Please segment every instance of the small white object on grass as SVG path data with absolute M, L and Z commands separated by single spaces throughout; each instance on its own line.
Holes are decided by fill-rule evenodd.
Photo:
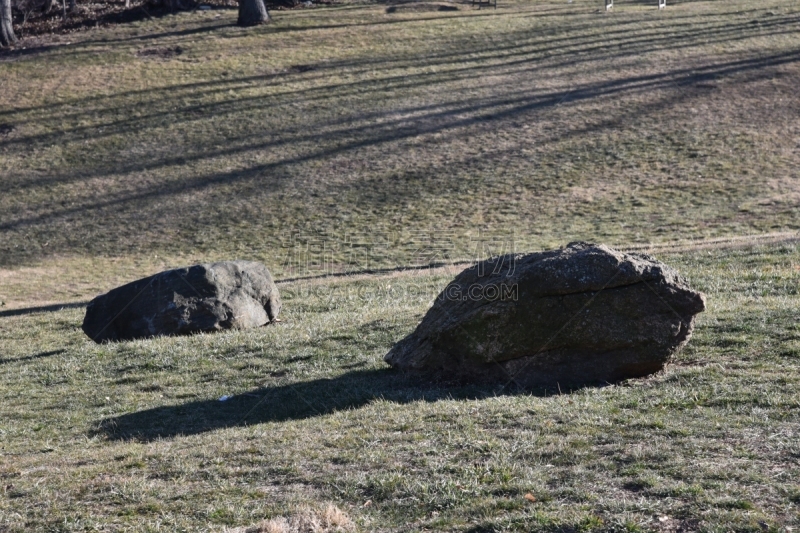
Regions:
M 227 395 L 223 395 L 223 396 L 219 398 L 220 403 L 221 402 L 224 402 L 230 399 L 232 396 Z

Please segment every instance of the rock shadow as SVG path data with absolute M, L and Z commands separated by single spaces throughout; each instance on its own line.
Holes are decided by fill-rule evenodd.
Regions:
M 7 359 L 0 358 L 0 365 L 21 362 L 33 361 L 36 360 L 54 356 L 59 355 L 67 351 L 64 349 L 55 350 L 37 353 L 32 355 L 15 358 L 5 358 Z
M 361 407 L 380 399 L 402 404 L 418 401 L 434 402 L 445 399 L 477 399 L 510 394 L 527 394 L 541 396 L 560 393 L 557 388 L 549 389 L 544 388 L 523 390 L 512 385 L 506 386 L 449 385 L 425 382 L 390 369 L 352 371 L 331 379 L 320 379 L 261 388 L 233 396 L 224 401 L 218 399 L 194 401 L 182 404 L 157 407 L 101 420 L 91 433 L 115 440 L 129 440 L 148 441 L 185 435 L 192 435 L 229 427 L 303 419 Z

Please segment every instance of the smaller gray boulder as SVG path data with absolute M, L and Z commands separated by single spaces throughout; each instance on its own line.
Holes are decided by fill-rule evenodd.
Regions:
M 277 288 L 268 269 L 261 263 L 249 261 L 231 261 L 199 265 L 166 271 L 119 287 L 95 298 L 88 304 L 82 330 L 95 342 L 127 340 L 157 336 L 182 335 L 228 329 L 243 329 L 262 326 L 276 319 L 281 309 L 281 302 Z

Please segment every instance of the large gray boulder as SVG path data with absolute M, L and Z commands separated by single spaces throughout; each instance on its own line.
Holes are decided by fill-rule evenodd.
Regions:
M 438 379 L 516 384 L 525 387 L 611 382 L 648 375 L 661 369 L 674 353 L 689 341 L 692 332 L 694 316 L 705 309 L 704 296 L 688 287 L 685 280 L 673 269 L 646 255 L 622 253 L 604 246 L 578 242 L 559 250 L 525 255 L 508 255 L 484 261 L 461 272 L 438 297 L 415 331 L 394 346 L 384 358 L 392 367 Z
M 271 274 L 262 263 L 247 261 L 233 261 L 199 265 L 167 271 L 121 286 L 93 299 L 88 305 L 82 329 L 95 342 L 137 339 L 165 335 L 180 335 L 229 329 L 243 329 L 261 326 L 275 320 L 282 308 L 278 291 Z

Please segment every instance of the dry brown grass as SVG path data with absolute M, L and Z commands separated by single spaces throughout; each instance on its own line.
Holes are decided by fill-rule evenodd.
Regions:
M 0 142 L 5 194 L 0 200 L 0 261 L 6 267 L 37 264 L 64 257 L 166 257 L 171 265 L 181 258 L 218 259 L 236 257 L 265 260 L 280 276 L 282 256 L 293 236 L 339 243 L 349 237 L 371 246 L 371 261 L 384 266 L 413 263 L 419 235 L 446 234 L 454 258 L 471 259 L 477 240 L 516 233 L 519 249 L 536 249 L 580 239 L 626 244 L 722 237 L 798 230 L 798 140 L 800 67 L 797 57 L 798 13 L 794 4 L 784 1 L 682 2 L 661 13 L 644 4 L 621 2 L 613 14 L 599 14 L 594 2 L 507 2 L 495 10 L 386 14 L 382 4 L 282 12 L 268 29 L 240 30 L 231 26 L 233 14 L 189 14 L 74 36 L 71 43 L 0 61 L 2 122 L 16 126 Z M 163 60 L 141 55 L 141 51 L 179 47 L 184 53 Z M 333 253 L 337 264 L 347 264 L 346 253 Z
M 330 504 L 320 509 L 314 509 L 308 508 L 300 510 L 297 514 L 289 518 L 281 517 L 265 520 L 254 526 L 225 529 L 226 533 L 344 533 L 354 531 L 355 526 L 351 519 L 340 509 L 334 505 Z

